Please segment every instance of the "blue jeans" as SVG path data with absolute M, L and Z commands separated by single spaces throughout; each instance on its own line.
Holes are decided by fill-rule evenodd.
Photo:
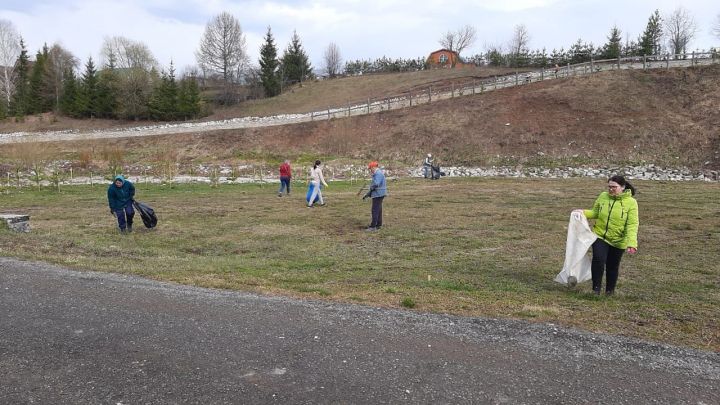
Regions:
M 278 194 L 282 194 L 282 193 L 285 189 L 287 190 L 287 194 L 290 194 L 290 177 L 281 176 L 280 179 L 281 185 L 280 183 L 280 188 L 278 192 Z
M 127 227 L 131 228 L 133 223 L 134 213 L 135 213 L 133 207 L 131 200 L 124 208 L 114 210 L 116 216 L 118 221 L 118 225 L 121 231 L 124 231 Z

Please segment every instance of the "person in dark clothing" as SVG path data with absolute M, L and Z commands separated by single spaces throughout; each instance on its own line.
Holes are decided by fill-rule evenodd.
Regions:
M 369 163 L 368 168 L 372 174 L 372 181 L 369 190 L 363 199 L 372 198 L 371 219 L 371 224 L 365 229 L 368 231 L 374 231 L 379 230 L 382 226 L 382 204 L 387 192 L 386 181 L 384 171 L 380 169 L 377 161 L 373 161 Z
M 119 229 L 121 233 L 128 233 L 132 232 L 133 218 L 134 216 L 133 201 L 135 193 L 135 188 L 131 181 L 125 179 L 122 175 L 117 175 L 114 180 L 113 183 L 109 185 L 107 193 L 110 210 L 111 214 L 117 217 Z

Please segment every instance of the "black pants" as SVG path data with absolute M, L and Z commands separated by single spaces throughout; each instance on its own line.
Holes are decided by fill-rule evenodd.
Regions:
M 593 286 L 593 290 L 599 291 L 602 284 L 603 273 L 607 272 L 606 291 L 614 291 L 617 281 L 619 273 L 619 266 L 624 250 L 616 248 L 610 245 L 602 239 L 598 239 L 592 244 L 593 252 L 591 269 Z
M 374 227 L 378 228 L 382 226 L 382 205 L 384 197 L 385 196 L 381 197 L 372 198 L 372 204 L 371 215 L 372 217 L 370 227 Z

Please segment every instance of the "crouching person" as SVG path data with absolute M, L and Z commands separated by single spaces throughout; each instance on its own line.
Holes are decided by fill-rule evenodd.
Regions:
M 134 214 L 133 203 L 135 192 L 135 188 L 131 181 L 125 179 L 122 175 L 115 176 L 114 183 L 109 185 L 107 194 L 111 214 L 117 217 L 119 229 L 121 233 L 132 232 L 132 227 Z

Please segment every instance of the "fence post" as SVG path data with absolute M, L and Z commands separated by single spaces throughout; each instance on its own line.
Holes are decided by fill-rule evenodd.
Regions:
M 695 51 L 692 52 L 691 61 L 691 66 L 694 66 L 695 64 Z
M 451 82 L 451 98 L 454 98 L 454 82 Z
M 519 74 L 516 70 L 515 79 L 515 85 L 517 86 L 519 83 Z
M 409 92 L 409 103 L 412 108 L 412 92 Z
M 569 77 L 570 75 L 570 62 L 567 63 L 566 77 Z
M 643 70 L 647 69 L 647 55 L 643 55 Z
M 475 80 L 473 80 L 472 85 L 472 95 L 476 95 L 475 94 L 476 83 Z
M 347 105 L 347 116 L 350 117 L 351 113 L 350 104 L 348 100 Z
M 328 120 L 332 119 L 331 118 L 330 109 L 329 105 L 327 109 L 328 116 Z
M 311 111 L 311 121 L 314 121 L 314 111 Z
M 592 56 L 591 55 L 590 62 L 590 73 L 592 74 L 594 71 L 594 60 Z
M 666 69 L 670 70 L 669 69 L 669 54 L 666 54 L 665 58 L 666 60 Z
M 428 91 L 428 93 L 429 101 L 427 102 L 431 103 L 432 101 L 432 86 L 429 86 Z
M 496 74 L 495 76 L 494 85 L 494 89 L 497 90 L 497 84 L 498 78 Z
M 388 112 L 391 108 L 390 98 L 388 98 L 386 99 L 387 103 L 387 106 Z
M 484 91 L 484 81 L 481 81 L 480 86 L 480 92 L 483 93 Z
M 367 113 L 370 114 L 370 98 L 368 98 L 367 103 Z
M 541 69 L 541 81 L 545 80 L 544 79 L 544 74 L 545 70 L 543 66 Z
M 618 70 L 621 69 L 621 65 L 620 56 L 618 56 L 617 61 Z

